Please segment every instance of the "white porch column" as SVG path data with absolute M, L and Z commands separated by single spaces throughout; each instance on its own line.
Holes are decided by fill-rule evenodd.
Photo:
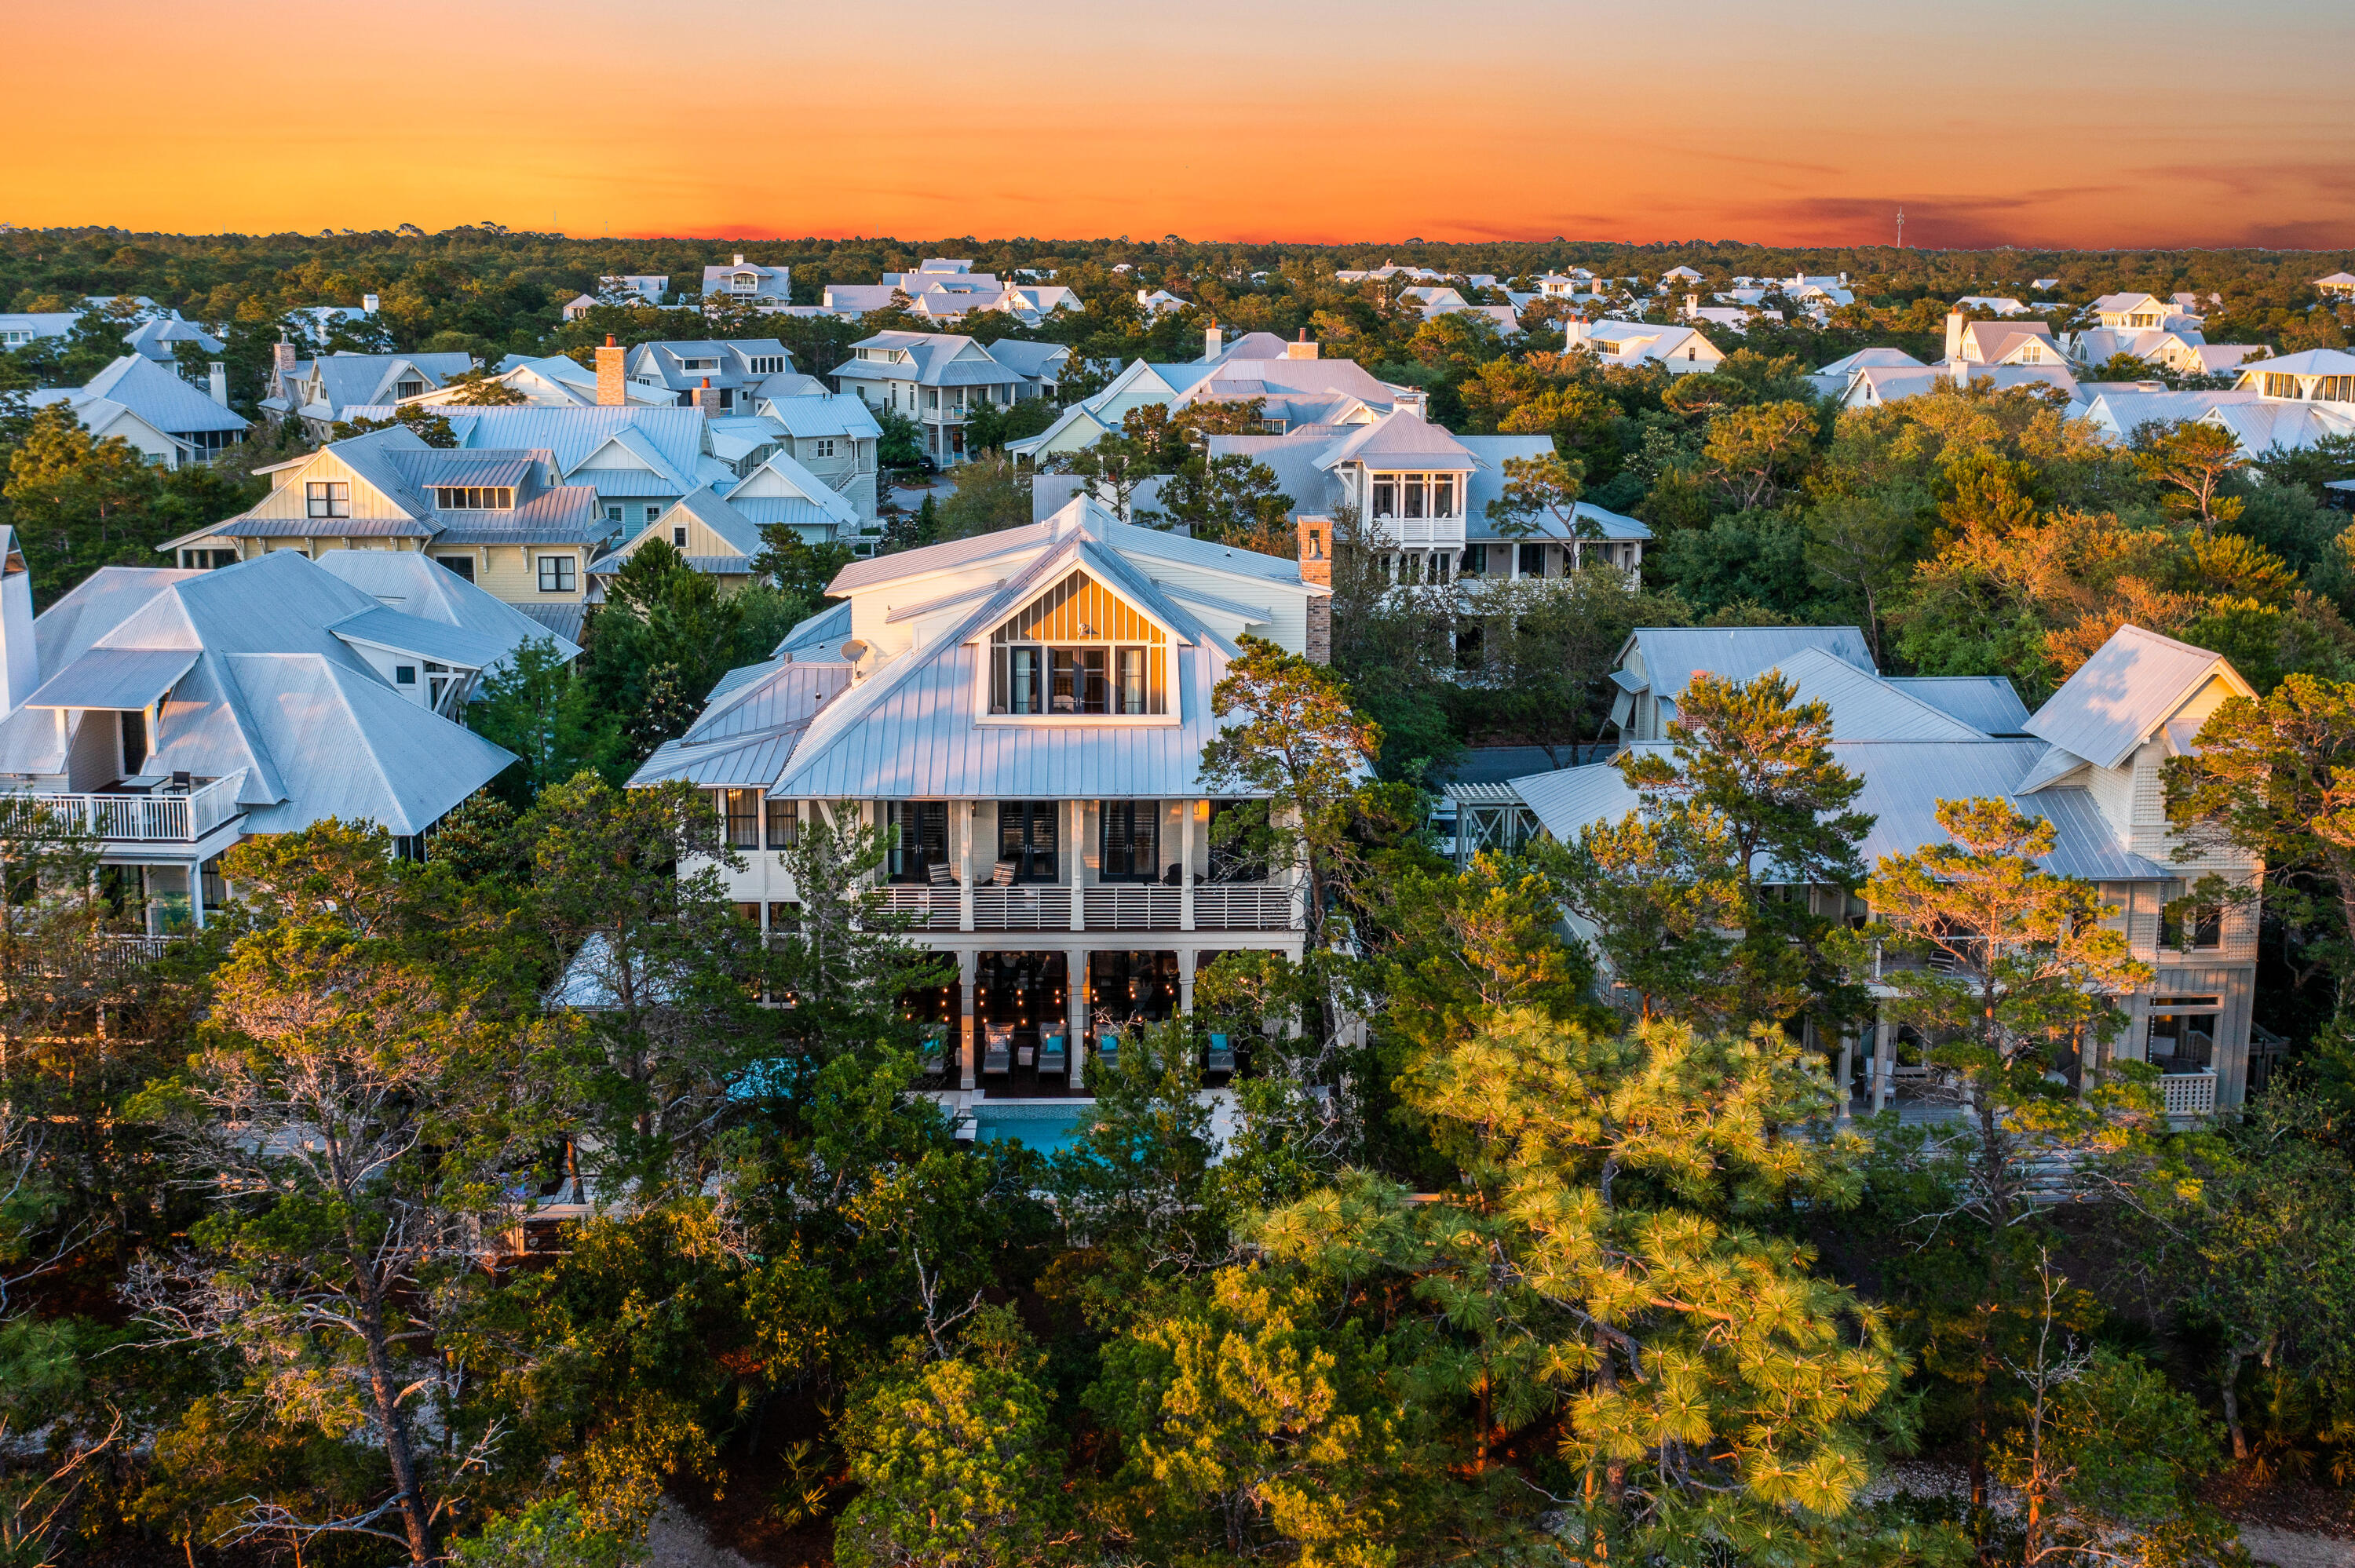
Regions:
M 1088 994 L 1087 951 L 1082 948 L 1066 948 L 1067 1003 L 1069 1031 L 1070 1084 L 1074 1090 L 1084 1086 L 1084 1066 L 1093 1042 L 1089 1033 L 1091 1009 Z
M 1875 1114 L 1885 1107 L 1892 1097 L 1891 1083 L 1897 1025 L 1887 1016 L 1885 1002 L 1878 1019 L 1872 1082 L 1871 1108 Z
M 1180 847 L 1180 930 L 1191 931 L 1196 928 L 1194 859 L 1195 855 L 1195 825 L 1198 802 L 1190 799 L 1179 801 L 1181 819 Z M 1183 983 L 1190 989 L 1190 970 Z
M 959 863 L 958 867 L 959 895 L 959 929 L 964 932 L 975 931 L 975 901 L 973 881 L 973 859 L 974 819 L 978 807 L 974 801 L 960 802 Z
M 1071 878 L 1070 928 L 1076 932 L 1085 929 L 1084 908 L 1084 849 L 1083 839 L 1085 818 L 1084 802 L 1075 799 L 1068 802 L 1068 811 Z
M 976 954 L 967 949 L 957 954 L 959 978 L 960 1087 L 970 1092 L 977 1086 L 977 1058 L 975 1047 L 975 992 Z
M 1188 947 L 1178 950 L 1178 1010 L 1181 1016 L 1190 1015 L 1193 1010 L 1196 972 L 1199 949 Z

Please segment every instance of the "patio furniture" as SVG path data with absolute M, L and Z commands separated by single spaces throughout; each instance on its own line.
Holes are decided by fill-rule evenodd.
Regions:
M 1011 1071 L 1012 1026 L 1007 1024 L 992 1024 L 987 1027 L 982 1072 L 986 1075 L 1006 1075 Z
M 945 1072 L 944 1037 L 935 1034 L 925 1037 L 922 1044 L 921 1071 L 929 1075 L 939 1075 Z
M 1016 1044 L 1016 1063 L 1018 1066 L 1028 1068 L 1034 1065 L 1036 1051 L 1036 1046 L 1030 1042 L 1020 1042 Z
M 1041 1075 L 1066 1073 L 1069 1067 L 1067 1039 L 1065 1033 L 1059 1032 L 1042 1036 L 1039 1056 L 1039 1070 Z
M 958 885 L 954 874 L 946 863 L 936 862 L 928 866 L 929 884 L 935 888 L 954 888 Z
M 1236 1069 L 1236 1055 L 1227 1033 L 1214 1033 L 1209 1035 L 1209 1044 L 1206 1055 L 1206 1071 L 1212 1073 L 1231 1075 Z
M 1015 862 L 1009 859 L 1001 859 L 995 863 L 990 885 L 1001 887 L 1008 887 L 1014 885 L 1017 869 Z

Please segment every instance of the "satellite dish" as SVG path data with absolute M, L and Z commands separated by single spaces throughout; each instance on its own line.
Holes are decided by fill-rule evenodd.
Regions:
M 854 663 L 861 662 L 869 650 L 868 644 L 859 639 L 850 639 L 841 645 L 840 652 L 845 659 Z

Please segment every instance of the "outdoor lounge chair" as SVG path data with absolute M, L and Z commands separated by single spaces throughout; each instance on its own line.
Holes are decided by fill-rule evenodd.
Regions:
M 1209 1033 L 1205 1065 L 1206 1072 L 1231 1075 L 1236 1069 L 1236 1055 L 1228 1034 L 1220 1033 Z
M 990 1024 L 987 1029 L 984 1058 L 981 1070 L 983 1074 L 1003 1075 L 1011 1073 L 1012 1026 L 1007 1024 Z
M 1066 1073 L 1069 1065 L 1067 1035 L 1062 1031 L 1041 1035 L 1038 1065 L 1040 1075 Z
M 938 1075 L 945 1072 L 945 1059 L 944 1040 L 941 1034 L 926 1036 L 922 1044 L 921 1070 L 924 1075 Z

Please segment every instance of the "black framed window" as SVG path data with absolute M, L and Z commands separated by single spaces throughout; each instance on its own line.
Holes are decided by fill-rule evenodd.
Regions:
M 798 820 L 794 800 L 771 799 L 765 801 L 766 846 L 773 850 L 788 847 L 798 839 Z
M 890 853 L 889 876 L 894 883 L 928 883 L 931 865 L 950 863 L 948 845 L 948 803 L 944 801 L 888 802 L 890 822 L 897 831 Z
M 753 789 L 730 789 L 725 791 L 725 821 L 727 841 L 730 847 L 735 849 L 757 849 L 761 847 L 761 791 Z
M 1017 883 L 1052 884 L 1059 881 L 1058 861 L 1060 801 L 1001 801 L 997 807 L 998 838 L 996 860 L 1013 863 Z
M 1156 800 L 1105 800 L 1099 803 L 1100 840 L 1100 879 L 1105 882 L 1155 882 L 1160 880 L 1159 830 L 1160 802 Z
M 1050 711 L 1060 714 L 1103 714 L 1108 712 L 1107 650 L 1101 648 L 1055 648 L 1050 651 Z

